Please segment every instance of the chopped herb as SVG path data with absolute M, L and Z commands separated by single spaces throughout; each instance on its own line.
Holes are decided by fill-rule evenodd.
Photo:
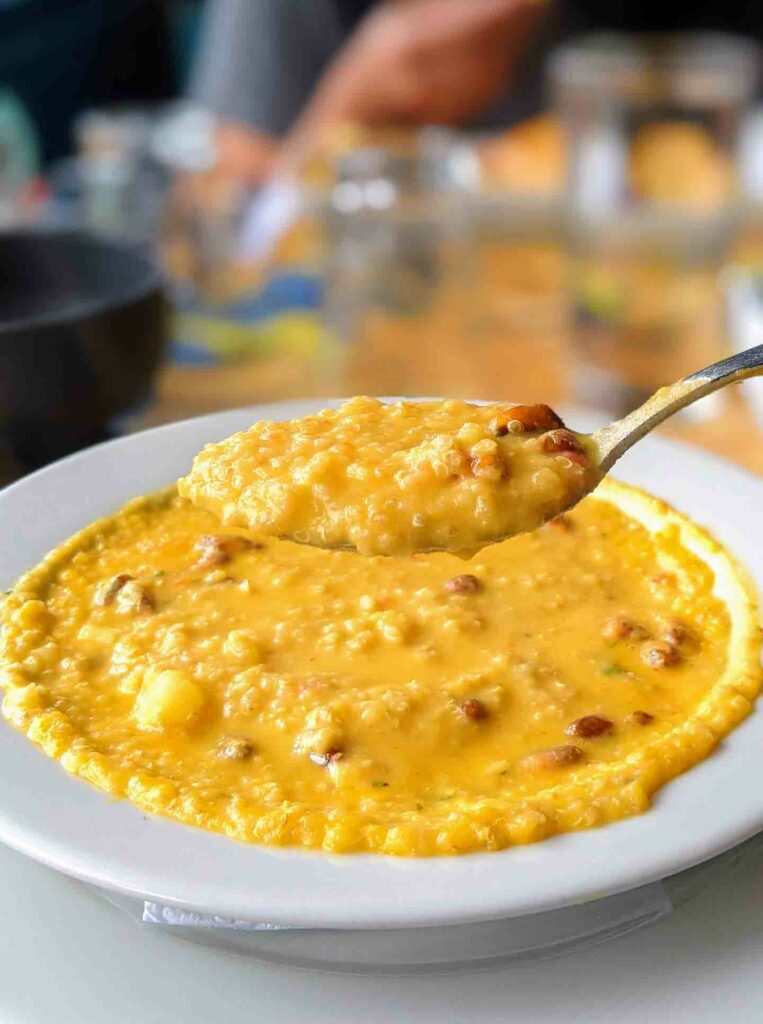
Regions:
M 160 570 L 155 573 L 155 579 L 159 579 L 165 576 L 166 575 L 166 571 L 164 570 Z
M 373 788 L 385 788 L 389 786 L 389 782 L 382 780 L 374 780 L 372 783 Z
M 608 663 L 601 667 L 601 674 L 605 676 L 616 676 L 625 674 L 625 669 L 616 663 Z
M 417 811 L 422 811 L 423 809 L 423 804 L 419 803 L 416 803 L 415 807 Z

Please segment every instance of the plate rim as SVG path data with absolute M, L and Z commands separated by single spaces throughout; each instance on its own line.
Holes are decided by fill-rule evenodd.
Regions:
M 102 828 L 116 828 L 117 838 L 126 844 L 126 858 L 107 843 L 105 852 L 93 852 L 92 836 L 67 833 L 64 820 L 53 825 L 42 800 L 26 814 L 8 791 L 0 791 L 0 841 L 68 875 L 123 894 L 210 913 L 308 928 L 388 928 L 454 924 L 543 912 L 635 888 L 703 862 L 763 829 L 763 794 L 721 802 L 713 827 L 693 833 L 691 827 L 706 809 L 701 781 L 711 790 L 753 757 L 763 735 L 763 716 L 758 711 L 736 728 L 713 755 L 670 783 L 656 796 L 654 808 L 642 815 L 599 828 L 556 836 L 530 846 L 450 857 L 404 859 L 375 854 L 332 854 L 252 846 L 165 819 L 147 818 L 127 801 L 111 802 L 107 795 L 71 776 L 2 720 L 1 759 L 25 768 L 73 802 L 83 820 Z M 76 468 L 84 473 L 117 450 L 132 452 L 133 461 L 160 448 L 169 450 L 174 436 L 189 438 L 209 432 L 209 441 L 264 417 L 288 417 L 343 401 L 326 398 L 256 404 L 162 425 L 86 449 L 27 476 L 0 491 L 0 519 L 18 514 L 25 501 Z M 763 494 L 763 479 L 696 446 L 659 438 L 640 443 L 677 466 L 688 461 Z M 83 510 L 95 501 L 98 510 L 83 511 L 82 524 L 117 507 L 123 498 L 107 501 L 114 488 L 107 478 L 80 503 Z M 666 849 L 659 832 L 667 814 L 676 818 L 683 831 Z M 190 854 L 181 871 L 161 862 L 161 850 Z M 215 877 L 209 866 L 219 863 L 237 872 L 235 885 Z M 740 561 L 749 566 L 760 590 L 763 583 L 763 554 L 754 567 L 743 554 Z M 252 889 L 242 884 L 254 866 L 265 879 Z M 317 866 L 322 888 L 318 892 L 308 883 Z M 153 853 L 140 861 L 141 843 Z M 675 808 L 684 795 L 689 797 L 687 806 Z M 7 575 L 0 553 L 0 575 Z M 200 868 L 194 873 L 194 857 L 198 855 Z

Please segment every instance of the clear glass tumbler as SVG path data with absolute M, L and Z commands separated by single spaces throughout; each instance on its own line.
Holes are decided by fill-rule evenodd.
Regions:
M 738 226 L 739 188 L 737 165 L 738 132 L 758 76 L 759 54 L 754 44 L 729 36 L 699 33 L 664 36 L 599 35 L 584 38 L 559 49 L 551 58 L 550 71 L 556 108 L 566 133 L 568 156 L 563 220 L 567 250 L 573 396 L 619 416 L 640 403 L 654 389 L 722 356 L 726 346 L 719 274 Z M 707 400 L 699 405 L 700 414 L 710 411 Z
M 453 361 L 448 353 L 460 344 L 464 327 L 464 301 L 468 299 L 470 275 L 474 267 L 473 211 L 469 200 L 478 183 L 479 169 L 471 144 L 444 130 L 425 129 L 359 148 L 338 158 L 322 216 L 325 277 L 324 322 L 329 335 L 345 349 L 346 388 L 379 393 L 423 388 L 430 392 L 438 390 L 437 368 Z

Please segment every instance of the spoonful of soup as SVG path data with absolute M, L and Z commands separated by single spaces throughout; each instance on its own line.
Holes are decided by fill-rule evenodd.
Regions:
M 655 393 L 646 403 L 622 419 L 592 434 L 574 433 L 547 405 L 475 404 L 455 400 L 385 403 L 370 397 L 355 397 L 335 408 L 289 421 L 259 421 L 247 430 L 204 448 L 179 484 L 179 492 L 226 523 L 326 548 L 351 547 L 366 555 L 402 555 L 421 551 L 473 549 L 536 528 L 569 508 L 590 492 L 624 452 L 669 416 L 719 388 L 763 371 L 763 345 L 719 362 Z

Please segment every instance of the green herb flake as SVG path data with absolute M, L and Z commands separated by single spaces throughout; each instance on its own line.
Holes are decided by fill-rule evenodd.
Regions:
M 600 670 L 602 675 L 610 677 L 613 676 L 617 676 L 625 674 L 625 669 L 621 666 L 615 663 L 606 663 Z
M 382 780 L 374 780 L 372 783 L 373 788 L 385 788 L 389 786 L 389 782 Z

